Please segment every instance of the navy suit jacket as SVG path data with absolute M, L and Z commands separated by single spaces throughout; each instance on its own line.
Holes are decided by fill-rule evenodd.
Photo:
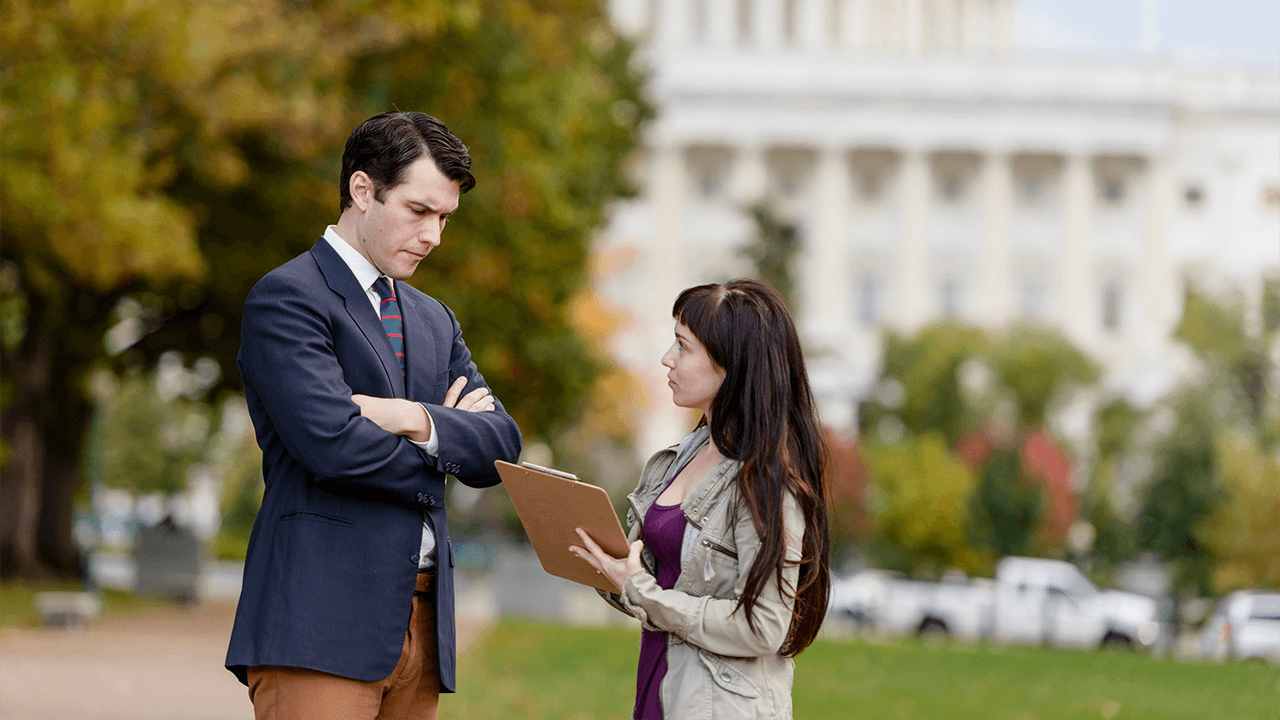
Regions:
M 520 430 L 498 401 L 494 411 L 474 413 L 439 406 L 452 379 L 467 376 L 466 392 L 485 385 L 464 342 L 456 318 L 444 304 L 401 282 L 397 285 L 405 338 L 406 374 L 404 378 L 379 318 L 347 265 L 323 238 L 312 249 L 266 275 L 246 297 L 238 364 L 244 381 L 247 404 L 263 454 L 264 499 L 252 530 L 226 667 L 246 683 L 245 666 L 276 665 L 306 668 L 364 681 L 386 679 L 398 663 L 411 611 L 424 514 L 431 516 L 436 540 L 435 600 L 441 692 L 455 690 L 455 647 L 453 556 L 444 504 L 446 472 L 471 487 L 488 487 L 498 483 L 494 460 L 516 461 L 521 449 Z M 428 404 L 439 440 L 439 454 L 432 458 L 406 439 L 387 432 L 360 414 L 351 394 L 403 398 Z

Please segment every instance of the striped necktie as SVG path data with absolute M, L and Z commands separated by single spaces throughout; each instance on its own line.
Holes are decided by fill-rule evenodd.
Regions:
M 403 377 L 405 373 L 403 326 L 401 312 L 390 281 L 385 276 L 377 278 L 373 287 L 381 299 L 379 316 L 398 360 Z

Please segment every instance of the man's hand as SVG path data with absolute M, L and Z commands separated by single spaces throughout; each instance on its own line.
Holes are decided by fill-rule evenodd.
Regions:
M 355 394 L 351 399 L 361 408 L 361 414 L 392 434 L 401 435 L 418 442 L 425 442 L 430 438 L 431 422 L 429 416 L 423 407 L 417 403 L 402 399 L 390 398 L 379 398 L 365 395 Z
M 460 398 L 459 398 L 468 381 L 465 377 L 458 377 L 449 388 L 441 405 L 445 407 L 474 412 L 492 411 L 495 409 L 494 398 L 487 388 L 480 387 Z
M 407 437 L 416 442 L 426 442 L 431 436 L 432 422 L 430 415 L 422 405 L 408 400 L 393 398 L 379 398 L 355 393 L 351 399 L 360 407 L 361 415 L 371 420 L 380 427 L 390 433 Z M 480 387 L 460 398 L 461 393 L 467 382 L 466 377 L 458 377 L 449 388 L 441 406 L 472 412 L 485 412 L 495 410 L 495 400 L 487 388 Z

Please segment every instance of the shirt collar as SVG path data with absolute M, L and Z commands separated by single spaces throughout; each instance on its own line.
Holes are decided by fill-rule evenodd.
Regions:
M 341 237 L 337 234 L 335 226 L 331 225 L 325 229 L 324 237 L 347 265 L 354 275 L 361 288 L 368 292 L 375 282 L 381 275 L 377 268 L 364 257 Z

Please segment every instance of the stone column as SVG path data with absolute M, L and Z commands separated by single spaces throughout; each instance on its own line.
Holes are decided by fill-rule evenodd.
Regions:
M 1140 325 L 1143 343 L 1149 348 L 1167 345 L 1173 327 L 1178 321 L 1181 299 L 1181 288 L 1164 248 L 1165 220 L 1168 209 L 1168 203 L 1173 196 L 1173 178 L 1166 160 L 1158 156 L 1148 159 L 1146 185 L 1146 214 L 1140 264 L 1137 274 L 1137 289 L 1140 301 L 1137 321 Z
M 1012 318 L 1014 313 L 1013 278 L 1010 243 L 1010 221 L 1012 213 L 1013 190 L 1011 156 L 997 152 L 988 154 L 984 159 L 981 170 L 981 179 L 983 226 L 983 249 L 981 271 L 981 322 L 988 329 L 1001 328 Z
M 764 148 L 758 145 L 744 145 L 737 150 L 729 183 L 729 194 L 731 199 L 745 211 L 765 199 L 768 186 L 768 174 Z
M 804 48 L 813 49 L 830 46 L 831 32 L 830 22 L 831 16 L 829 5 L 831 0 L 798 0 L 795 4 L 798 14 L 796 18 L 799 44 Z
M 705 0 L 705 9 L 706 37 L 712 47 L 723 48 L 736 44 L 738 29 L 737 16 L 738 0 Z
M 815 176 L 816 204 L 815 221 L 806 244 L 807 278 L 799 278 L 798 294 L 813 331 L 820 337 L 831 337 L 850 326 L 851 286 L 849 254 L 846 239 L 849 207 L 852 195 L 851 168 L 848 154 L 843 147 L 831 146 L 820 149 Z
M 1095 191 L 1092 158 L 1079 153 L 1072 153 L 1066 157 L 1063 172 L 1064 222 L 1064 242 L 1058 270 L 1058 315 L 1065 334 L 1074 342 L 1085 347 L 1091 347 L 1090 340 L 1098 323 L 1097 305 L 1091 289 L 1091 226 Z
M 667 46 L 680 46 L 687 45 L 691 39 L 692 21 L 692 9 L 686 0 L 652 0 L 660 4 L 658 8 L 656 36 L 661 44 Z
M 751 25 L 755 42 L 759 47 L 771 49 L 779 47 L 782 42 L 784 0 L 753 0 L 752 5 L 753 16 Z
M 923 4 L 925 0 L 900 0 L 905 5 L 905 46 L 908 54 L 919 54 L 923 52 L 924 19 Z
M 651 292 L 648 307 L 641 312 L 651 360 L 641 368 L 640 376 L 648 390 L 648 408 L 638 440 L 645 448 L 663 447 L 679 439 L 687 429 L 687 413 L 673 405 L 664 367 L 660 363 L 660 358 L 672 341 L 674 325 L 669 312 L 678 293 L 687 286 L 687 266 L 685 256 L 684 223 L 688 181 L 684 147 L 668 145 L 655 148 L 653 167 L 649 182 L 649 194 L 653 199 L 657 217 L 656 236 L 646 258 L 650 272 Z
M 924 326 L 930 318 L 933 305 L 925 232 L 928 207 L 930 170 L 927 154 L 920 149 L 910 148 L 903 153 L 900 179 L 902 203 L 902 234 L 898 256 L 896 324 L 905 331 L 913 332 Z
M 864 49 L 868 47 L 867 33 L 868 21 L 868 6 L 869 0 L 843 0 L 839 7 L 837 39 L 837 46 L 842 49 Z
M 992 9 L 992 41 L 991 46 L 998 56 L 1005 57 L 1013 51 L 1015 30 L 1014 21 L 1014 5 L 1013 0 L 994 0 L 994 5 Z

